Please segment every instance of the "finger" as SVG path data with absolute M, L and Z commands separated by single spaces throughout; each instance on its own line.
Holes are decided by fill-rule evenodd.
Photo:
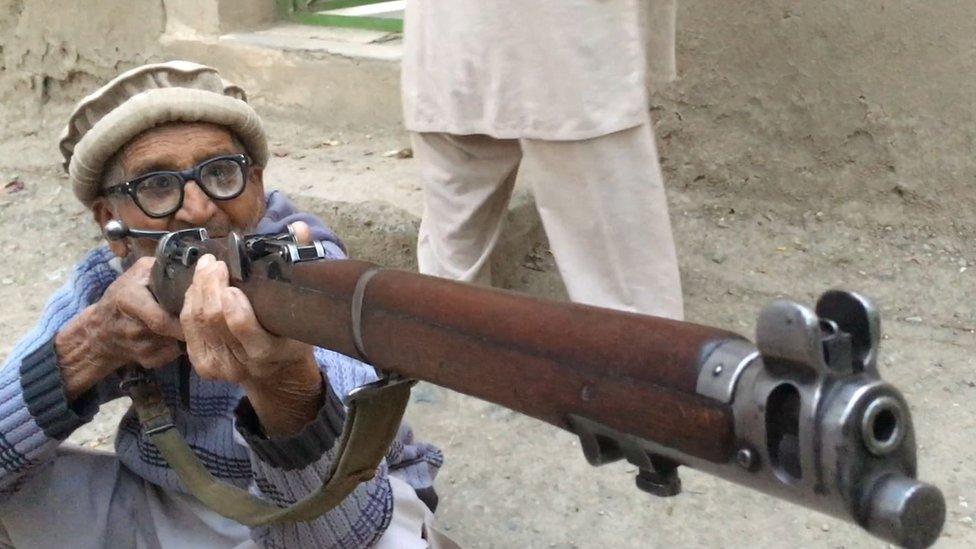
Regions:
M 220 293 L 228 284 L 229 274 L 225 263 L 216 261 L 213 255 L 208 254 L 199 259 L 192 283 L 186 294 L 192 294 L 192 314 L 197 328 L 202 329 L 207 328 L 214 329 L 223 323 L 222 307 L 220 300 Z
M 201 324 L 198 312 L 199 306 L 196 296 L 196 289 L 191 285 L 184 298 L 184 305 L 180 315 L 180 321 L 185 337 L 187 353 L 195 370 L 198 374 L 207 379 L 213 379 L 207 375 L 207 357 L 206 352 L 207 348 L 202 334 L 204 329 Z
M 180 315 L 180 320 L 186 339 L 187 354 L 195 371 L 201 378 L 211 380 L 222 379 L 221 367 L 215 353 L 218 346 L 211 340 L 216 315 L 212 311 L 208 311 L 208 286 L 213 273 L 207 271 L 215 264 L 215 258 L 208 254 L 198 260 L 193 280 L 184 297 L 184 305 Z
M 141 323 L 153 333 L 175 339 L 183 339 L 183 332 L 179 321 L 162 308 L 146 287 L 136 291 L 131 291 L 120 297 L 118 304 L 119 310 L 127 316 Z
M 246 366 L 244 362 L 246 358 L 245 354 L 239 343 L 229 334 L 225 325 L 220 329 L 209 330 L 202 335 L 208 348 L 208 357 L 211 367 L 217 372 L 216 378 L 233 383 L 239 382 L 243 378 L 246 371 Z
M 296 221 L 288 226 L 298 244 L 305 245 L 311 243 L 312 240 L 311 235 L 311 230 L 307 223 L 303 221 Z
M 148 289 L 149 280 L 152 268 L 155 263 L 155 259 L 151 257 L 143 257 L 136 261 L 113 286 L 115 302 L 119 310 L 126 316 L 138 322 L 154 333 L 174 338 L 183 337 L 178 321 L 161 307 Z
M 216 259 L 212 254 L 206 254 L 198 260 L 194 273 L 191 286 L 198 286 L 201 291 L 205 292 L 211 290 L 215 287 L 226 286 L 229 279 L 229 274 L 225 263 Z
M 148 287 L 152 269 L 155 263 L 155 257 L 148 256 L 140 258 L 127 269 L 119 279 L 130 283 L 131 282 Z
M 211 379 L 219 379 L 231 382 L 235 382 L 244 377 L 248 356 L 240 341 L 230 333 L 225 318 L 221 296 L 222 292 L 228 288 L 229 272 L 225 263 L 217 260 L 214 256 L 207 254 L 198 261 L 192 284 L 187 293 L 189 307 L 185 306 L 181 314 L 185 330 L 193 330 L 193 353 L 191 357 L 195 368 Z M 190 343 L 188 338 L 188 353 L 190 350 Z
M 188 335 L 186 351 L 194 371 L 202 378 L 212 380 L 224 379 L 222 372 L 222 366 L 218 354 L 220 346 L 215 344 L 205 328 L 204 330 L 195 330 L 192 335 Z
M 206 380 L 221 380 L 220 371 L 216 364 L 208 360 L 204 360 L 206 355 L 202 356 L 191 354 L 188 346 L 188 356 L 192 367 L 197 376 Z
M 228 331 L 240 345 L 250 360 L 262 360 L 268 357 L 279 343 L 278 338 L 264 329 L 258 321 L 251 305 L 245 294 L 238 288 L 230 287 L 225 289 L 221 294 L 223 313 Z
M 179 318 L 183 332 L 189 338 L 189 332 L 196 328 L 195 327 L 193 315 L 196 301 L 195 300 L 195 289 L 191 283 L 184 295 L 183 306 L 180 313 Z
M 141 278 L 145 277 L 147 279 L 155 262 L 155 258 L 151 256 L 147 256 L 139 259 L 128 269 L 126 270 L 126 274 L 135 278 Z
M 197 260 L 196 265 L 196 269 L 198 270 L 204 267 L 211 265 L 216 262 L 216 257 L 212 254 L 206 254 Z
M 211 378 L 237 383 L 245 375 L 249 358 L 240 341 L 228 329 L 221 304 L 219 291 L 216 291 L 216 299 L 207 298 L 207 304 L 198 308 L 191 315 L 194 319 L 194 355 L 198 359 L 194 362 L 208 371 Z M 219 308 L 211 310 L 215 306 Z
M 211 342 L 219 349 L 219 360 L 221 367 L 223 379 L 230 382 L 238 382 L 246 375 L 251 360 L 241 342 L 231 332 L 227 325 L 226 319 L 223 315 L 223 310 L 221 310 L 221 323 L 213 330 Z
M 198 286 L 199 292 L 206 296 L 212 296 L 212 292 L 216 291 L 229 285 L 229 271 L 225 262 L 215 260 L 213 255 L 207 254 L 198 262 L 194 275 L 192 283 L 193 286 Z
M 147 345 L 137 355 L 137 361 L 143 366 L 150 369 L 160 368 L 171 363 L 184 353 L 183 352 L 176 341 L 170 339 L 152 341 Z

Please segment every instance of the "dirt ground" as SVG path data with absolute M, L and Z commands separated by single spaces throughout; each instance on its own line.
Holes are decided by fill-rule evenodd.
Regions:
M 795 187 L 775 192 L 759 184 L 737 185 L 690 173 L 687 165 L 668 159 L 672 145 L 666 136 L 661 145 L 685 289 L 688 319 L 752 335 L 756 316 L 762 305 L 782 295 L 811 305 L 820 291 L 837 286 L 862 292 L 875 300 L 883 317 L 882 375 L 902 389 L 911 405 L 920 445 L 920 476 L 944 490 L 949 509 L 940 547 L 976 547 L 976 474 L 970 465 L 976 460 L 976 398 L 974 283 L 976 275 L 976 224 L 949 196 L 943 202 L 923 201 L 901 188 L 860 197 L 856 190 L 837 194 Z M 659 500 L 634 488 L 634 468 L 622 463 L 591 469 L 573 436 L 498 407 L 426 385 L 416 391 L 408 417 L 418 434 L 442 447 L 447 460 L 437 482 L 442 501 L 438 514 L 441 527 L 465 547 L 881 547 L 886 545 L 847 524 L 688 470 L 683 472 L 684 494 Z M 55 143 L 64 108 L 53 107 L 38 120 L 14 120 L 0 129 L 0 359 L 36 319 L 48 295 L 65 281 L 72 263 L 100 240 L 97 228 L 75 200 L 60 169 Z M 414 268 L 413 250 L 420 199 L 412 160 L 383 157 L 383 152 L 405 145 L 403 134 L 311 134 L 292 122 L 272 119 L 269 124 L 276 151 L 268 178 L 272 187 L 284 189 L 305 207 L 327 219 L 348 242 L 352 255 L 392 266 Z M 497 262 L 499 285 L 556 297 L 564 295 L 529 198 L 519 194 Z M 110 447 L 116 421 L 126 402 L 105 406 L 95 421 L 72 436 L 72 441 L 94 447 Z M 20 192 L 2 188 L 16 177 L 24 185 Z M 657 134 L 670 136 L 669 122 L 663 121 Z

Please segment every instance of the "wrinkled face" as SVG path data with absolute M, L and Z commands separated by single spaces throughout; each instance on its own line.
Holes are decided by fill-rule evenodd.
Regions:
M 119 219 L 129 227 L 135 229 L 175 231 L 188 228 L 205 227 L 212 238 L 224 236 L 233 230 L 247 232 L 254 228 L 264 213 L 264 194 L 261 167 L 248 166 L 245 171 L 245 188 L 240 195 L 228 200 L 215 200 L 210 198 L 194 180 L 186 181 L 182 206 L 169 216 L 161 218 L 148 217 L 126 193 L 99 197 L 92 206 L 93 216 L 101 228 L 110 219 Z M 228 130 L 220 126 L 206 123 L 174 123 L 148 130 L 127 143 L 108 164 L 103 175 L 103 189 L 133 180 L 151 172 L 187 170 L 213 158 L 244 153 L 244 149 Z M 113 252 L 121 258 L 134 254 L 130 259 L 153 254 L 155 241 L 143 239 L 129 240 L 110 243 Z

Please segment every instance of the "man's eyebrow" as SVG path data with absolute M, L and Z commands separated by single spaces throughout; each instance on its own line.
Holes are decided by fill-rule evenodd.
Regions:
M 163 171 L 175 171 L 177 167 L 174 162 L 168 161 L 164 159 L 153 159 L 131 166 L 129 171 L 132 177 L 138 177 L 152 172 Z
M 178 171 L 196 166 L 205 161 L 217 157 L 244 153 L 231 144 L 230 146 L 211 149 L 194 154 L 194 159 L 192 164 L 187 166 L 177 165 L 178 163 L 172 159 L 162 158 L 158 158 L 148 159 L 143 162 L 136 161 L 130 168 L 131 175 L 130 178 L 135 178 L 149 173 L 161 171 Z

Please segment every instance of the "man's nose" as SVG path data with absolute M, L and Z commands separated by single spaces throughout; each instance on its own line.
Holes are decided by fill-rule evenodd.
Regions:
M 184 188 L 184 197 L 182 206 L 175 215 L 175 219 L 193 226 L 205 226 L 208 221 L 217 213 L 217 207 L 214 203 L 201 189 L 196 182 L 191 180 L 187 182 Z

